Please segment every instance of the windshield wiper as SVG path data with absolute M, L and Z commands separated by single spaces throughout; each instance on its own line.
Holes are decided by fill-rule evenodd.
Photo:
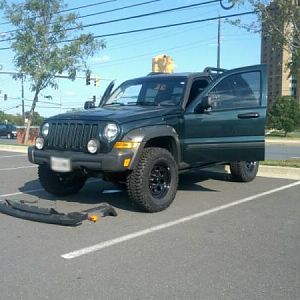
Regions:
M 158 106 L 158 104 L 153 102 L 137 102 L 136 105 L 145 106 Z
M 104 106 L 115 105 L 125 106 L 124 105 L 124 103 L 116 102 L 111 102 L 113 103 L 104 104 Z

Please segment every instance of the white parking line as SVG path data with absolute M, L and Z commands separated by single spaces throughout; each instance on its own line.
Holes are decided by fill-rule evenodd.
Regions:
M 5 156 L 0 156 L 0 159 L 5 158 L 9 158 L 20 157 L 27 156 L 27 154 L 21 154 L 17 155 L 13 155 Z
M 84 248 L 61 255 L 62 258 L 67 259 L 72 259 L 78 257 L 97 251 L 131 240 L 139 237 L 171 227 L 180 224 L 208 215 L 242 204 L 248 202 L 255 200 L 258 198 L 265 196 L 287 189 L 300 185 L 300 181 L 299 181 L 274 189 L 242 199 L 223 205 L 204 211 L 175 220 L 152 227 L 139 231 L 119 237 L 114 239 L 102 242 L 89 247 Z
M 12 196 L 19 195 L 25 193 L 31 193 L 35 192 L 44 191 L 43 187 L 38 189 L 29 190 L 25 191 L 12 193 L 8 194 L 4 194 L 0 195 L 0 198 Z
M 18 167 L 10 168 L 6 168 L 0 169 L 0 171 L 8 171 L 22 169 L 33 168 L 37 168 L 37 165 L 32 165 L 34 166 L 26 166 Z

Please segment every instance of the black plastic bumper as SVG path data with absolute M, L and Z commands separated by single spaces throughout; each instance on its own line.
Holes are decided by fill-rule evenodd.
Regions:
M 34 207 L 36 206 L 31 206 L 15 202 L 15 201 L 6 200 L 6 202 L 0 204 L 0 212 L 8 215 L 23 219 L 39 222 L 62 225 L 67 226 L 76 226 L 81 225 L 82 221 L 87 220 L 88 214 L 86 213 L 77 213 L 77 212 L 66 214 L 60 213 L 53 209 Z
M 67 151 L 47 150 L 39 150 L 34 147 L 28 147 L 28 157 L 29 161 L 35 164 L 46 164 L 50 166 L 51 157 L 64 158 L 70 159 L 71 165 L 72 170 L 81 169 L 85 169 L 95 171 L 120 172 L 128 170 L 128 167 L 124 167 L 124 159 L 132 159 L 134 155 L 134 152 L 130 150 L 126 151 L 122 150 L 122 151 L 114 149 L 108 153 L 91 154 L 78 152 Z

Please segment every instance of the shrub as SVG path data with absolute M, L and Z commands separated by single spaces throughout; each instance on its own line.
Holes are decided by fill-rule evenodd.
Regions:
M 269 111 L 269 123 L 271 127 L 279 130 L 283 130 L 286 136 L 288 132 L 293 132 L 298 125 L 299 127 L 300 117 L 300 111 L 299 104 L 293 97 L 287 96 L 282 96 L 277 99 L 272 106 Z

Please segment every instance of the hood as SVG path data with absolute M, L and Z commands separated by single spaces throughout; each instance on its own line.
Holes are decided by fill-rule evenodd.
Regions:
M 113 107 L 108 107 L 96 108 L 88 110 L 84 110 L 68 113 L 57 115 L 47 119 L 50 121 L 53 120 L 72 120 L 95 121 L 113 121 L 119 124 L 134 121 L 151 118 L 162 117 L 166 115 L 174 114 L 182 112 L 180 107 L 152 106 L 115 106 Z

